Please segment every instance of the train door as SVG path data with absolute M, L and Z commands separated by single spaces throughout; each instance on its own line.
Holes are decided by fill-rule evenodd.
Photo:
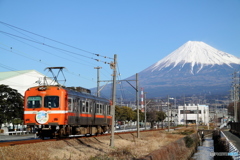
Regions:
M 72 124 L 73 122 L 73 118 L 72 114 L 73 110 L 73 98 L 69 97 L 68 100 L 68 113 L 69 111 L 68 116 L 68 124 Z
M 81 102 L 79 98 L 78 98 L 76 102 L 77 103 L 76 108 L 76 122 L 78 126 L 80 123 L 80 115 L 81 117 L 80 112 L 80 104 Z
M 97 103 L 94 99 L 92 102 L 92 114 L 91 112 L 92 118 L 92 124 L 95 125 L 96 124 L 95 120 L 96 122 L 96 107 Z
M 89 125 L 93 125 L 94 124 L 94 120 L 93 109 L 93 102 L 94 101 L 90 100 L 88 102 L 88 107 L 89 121 Z
M 85 105 L 86 119 L 87 117 L 86 121 L 87 119 L 87 124 L 88 126 L 91 125 L 91 117 L 89 115 L 89 108 L 90 110 L 89 106 L 89 102 L 86 98 Z
M 100 105 L 96 100 L 95 107 L 94 106 L 95 110 L 94 115 L 95 113 L 94 118 L 94 124 L 97 125 L 98 125 L 99 122 L 98 117 L 100 110 Z
M 86 118 L 87 118 L 85 114 L 86 110 L 85 105 L 85 101 L 86 100 L 82 99 L 80 101 L 80 114 L 81 112 L 80 120 L 80 124 L 83 125 L 87 125 L 87 121 Z

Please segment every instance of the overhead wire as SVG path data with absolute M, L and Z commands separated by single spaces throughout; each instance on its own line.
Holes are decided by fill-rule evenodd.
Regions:
M 54 40 L 44 36 L 42 36 L 38 34 L 28 31 L 12 25 L 8 24 L 4 22 L 0 21 L 0 23 L 1 23 L 8 26 L 18 29 L 31 34 L 44 38 L 60 44 L 73 48 L 87 53 L 97 56 L 110 59 L 114 59 L 113 58 L 105 56 L 103 56 L 99 54 L 98 54 L 85 50 L 72 46 L 59 41 Z
M 12 49 L 10 50 L 0 47 L 0 49 L 10 52 L 11 52 L 24 57 L 30 59 L 34 61 L 43 63 L 49 65 L 48 63 L 42 62 L 42 60 L 33 58 L 34 57 L 30 57 L 23 54 L 18 53 L 12 50 L 14 49 L 10 48 Z
M 80 54 L 69 51 L 62 49 L 61 49 L 57 47 L 52 46 L 44 43 L 33 40 L 26 38 L 16 35 L 6 32 L 2 31 L 0 31 L 1 33 L 5 34 L 19 38 L 29 41 L 39 44 L 45 46 L 59 50 L 60 50 L 71 53 L 76 55 L 86 57 L 84 58 L 95 59 L 91 57 L 90 57 Z
M 119 85 L 120 89 L 120 92 L 123 98 L 126 99 L 125 96 L 125 94 L 123 88 L 122 82 L 121 81 Z M 118 72 L 117 77 L 119 80 L 119 81 L 122 79 L 121 76 L 120 72 L 121 74 L 118 63 L 117 66 L 117 68 Z
M 54 55 L 58 57 L 60 57 L 60 56 L 46 51 L 37 47 L 34 46 L 26 43 L 17 39 L 12 37 L 9 35 L 8 36 L 18 41 L 20 41 L 20 42 L 30 46 L 34 48 L 42 51 L 46 53 L 48 53 Z M 29 36 L 19 31 L 14 28 L 7 25 L 9 28 L 19 33 L 32 39 L 36 41 L 38 41 L 32 37 Z M 75 57 L 71 55 L 71 54 L 65 53 L 68 54 L 70 56 Z M 72 61 L 72 60 L 67 59 L 67 60 Z M 83 61 L 85 60 L 79 59 Z M 87 62 L 90 63 L 92 62 Z M 88 64 L 83 64 L 86 65 Z M 20 29 L 19 27 L 18 29 Z M 45 38 L 44 36 L 43 38 Z M 61 58 L 63 58 L 62 56 Z M 65 57 L 64 59 L 66 59 Z
M 28 41 L 45 46 L 51 48 L 52 48 L 70 55 L 73 56 L 73 55 L 82 56 L 82 57 L 92 59 L 99 62 L 103 62 L 105 64 L 111 64 L 111 61 L 110 63 L 105 61 L 81 54 L 57 47 L 50 45 L 46 43 L 41 42 L 29 36 L 18 31 L 16 30 L 20 30 L 45 39 L 61 44 L 78 50 L 91 54 L 95 56 L 111 59 L 113 59 L 113 58 L 105 56 L 84 50 L 58 41 L 40 35 L 26 30 L 0 21 L 0 23 L 5 25 L 6 26 L 23 35 L 30 38 L 26 38 L 21 36 L 6 32 L 2 31 L 0 31 L 1 33 L 21 42 L 23 43 L 25 42 L 19 40 L 22 39 Z M 62 58 L 64 57 L 61 57 L 52 53 L 45 51 L 32 45 L 25 43 L 26 44 L 30 46 L 40 50 L 47 53 L 51 54 L 58 57 Z M 38 62 L 43 63 L 41 60 L 37 60 L 34 58 L 19 54 L 15 52 L 13 53 L 26 57 L 24 58 L 29 58 Z M 75 73 L 66 71 L 71 74 L 76 75 Z M 88 80 L 92 80 L 88 78 L 87 78 L 81 77 Z M 9 50 L 2 48 L 0 48 L 8 51 L 10 51 Z M 103 74 L 104 76 L 108 77 L 110 77 L 104 74 Z M 104 67 L 104 71 L 108 71 L 105 69 Z M 80 74 L 77 74 L 77 76 L 80 76 Z M 70 61 L 73 61 L 69 59 L 67 59 Z M 11 47 L 11 51 L 12 53 L 12 49 Z M 65 57 L 64 59 L 66 59 Z M 86 65 L 85 63 L 84 65 Z
M 0 47 L 0 49 L 13 53 L 24 57 L 30 59 L 39 63 L 46 64 L 44 65 L 51 66 L 51 64 L 45 62 L 40 59 L 36 59 L 32 57 L 28 56 L 27 56 L 19 51 L 17 50 L 18 51 L 13 51 L 15 50 L 11 47 L 7 46 L 7 47 L 11 49 L 12 50 L 10 50 Z M 71 72 L 67 70 L 66 71 L 66 72 L 75 76 L 81 77 L 81 78 L 92 81 L 91 79 L 84 77 L 79 74 L 73 73 L 75 72 Z M 1 43 L 0 44 L 5 46 L 7 45 L 5 45 Z M 19 52 L 21 53 L 18 53 Z
M 11 35 L 6 35 L 20 42 L 30 46 L 34 48 L 50 54 L 61 58 L 65 60 L 66 60 L 79 64 L 77 61 L 74 61 L 70 59 L 60 56 L 56 54 L 54 54 L 50 52 L 44 50 L 34 46 L 26 43 L 20 40 L 10 36 Z M 92 81 L 93 80 L 82 76 L 79 75 L 81 74 L 77 74 L 73 72 L 67 71 L 67 72 L 71 74 L 85 79 L 88 80 Z M 88 62 L 88 64 L 86 64 L 80 63 L 80 65 L 81 64 L 93 67 L 95 65 L 91 64 L 93 65 L 88 65 L 92 63 Z M 8 47 L 12 49 L 12 47 L 8 46 Z M 38 61 L 39 62 L 43 63 L 40 61 L 42 60 Z M 33 60 L 33 59 L 29 57 L 29 58 Z M 15 53 L 17 54 L 16 51 Z M 68 54 L 67 52 L 66 54 Z M 23 54 L 22 56 L 24 56 Z M 70 56 L 72 56 L 71 54 Z
M 88 58 L 96 60 L 99 62 L 101 62 L 100 60 L 89 57 L 82 55 L 80 55 L 80 54 L 69 51 L 55 47 L 48 45 L 44 44 L 44 45 L 58 50 L 67 52 L 72 53 L 76 55 L 78 55 Z M 37 44 L 42 44 L 42 43 L 32 40 L 24 38 L 25 37 L 22 37 L 8 33 L 7 32 L 8 35 L 13 36 L 27 40 L 31 41 L 32 42 L 39 43 Z M 31 59 L 36 61 L 36 59 L 30 57 L 28 58 L 32 58 Z M 107 62 L 103 62 L 103 63 L 107 64 Z M 85 78 L 83 78 L 89 80 L 91 79 Z M 28 57 L 24 55 L 23 55 L 21 56 Z M 76 63 L 79 63 L 75 61 L 73 61 Z M 19 53 L 13 52 L 17 54 Z M 67 59 L 65 58 L 61 57 L 64 59 Z M 11 47 L 10 47 L 11 49 L 13 48 Z M 1 30 L 0 32 L 2 32 Z M 52 54 L 51 52 L 50 54 Z M 58 57 L 60 57 L 59 55 Z M 70 61 L 72 61 L 71 59 Z M 70 71 L 69 73 L 71 73 Z
M 27 43 L 15 38 L 8 35 L 6 35 L 16 40 L 17 41 L 18 41 L 24 44 L 34 48 L 41 51 L 55 56 L 63 59 L 66 60 L 76 63 L 80 64 L 78 63 L 80 62 L 74 61 L 73 60 L 57 55 L 59 54 L 55 54 L 44 50 L 32 45 Z M 81 64 L 90 66 L 91 65 L 87 64 L 79 63 Z M 8 46 L 10 48 L 14 48 L 9 46 Z M 72 55 L 69 54 L 71 57 Z M 65 53 L 67 54 L 69 53 Z

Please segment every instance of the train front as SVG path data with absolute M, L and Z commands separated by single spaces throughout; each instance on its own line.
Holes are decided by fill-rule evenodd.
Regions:
M 56 132 L 61 126 L 66 125 L 67 121 L 67 95 L 66 90 L 60 87 L 56 86 L 39 86 L 37 87 L 30 88 L 25 92 L 24 105 L 24 124 L 28 126 L 28 129 L 30 129 L 33 131 L 37 131 L 37 135 L 41 138 L 48 137 L 55 137 L 56 133 Z

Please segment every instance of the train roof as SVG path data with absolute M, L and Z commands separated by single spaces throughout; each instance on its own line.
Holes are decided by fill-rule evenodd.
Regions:
M 49 86 L 37 86 L 29 88 L 29 89 L 33 88 L 48 87 L 58 87 L 64 89 L 68 92 L 69 95 L 78 96 L 82 96 L 80 97 L 95 99 L 95 100 L 109 102 L 109 100 L 105 98 L 95 96 L 91 94 L 91 91 L 90 93 L 87 91 L 84 90 L 89 90 L 81 87 L 78 89 L 77 89 L 74 87 L 67 87 L 55 85 L 51 85 Z
M 95 99 L 95 100 L 109 102 L 109 100 L 105 98 L 95 96 L 87 93 L 81 92 L 67 88 L 64 88 L 67 90 L 68 94 L 72 95 L 81 96 L 81 97 Z

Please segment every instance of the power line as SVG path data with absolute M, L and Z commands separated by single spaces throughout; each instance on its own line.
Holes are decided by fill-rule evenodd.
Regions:
M 60 57 L 60 56 L 49 52 L 34 46 L 19 40 L 20 39 L 17 39 L 9 35 L 8 34 L 9 37 L 14 39 L 20 42 L 30 46 L 36 49 L 43 51 L 43 52 L 51 54 L 61 58 L 62 58 L 64 57 Z M 35 40 L 33 41 L 37 41 L 37 40 L 27 35 L 20 32 L 13 28 L 10 28 L 17 32 L 24 35 L 25 36 L 26 36 L 30 38 Z M 72 55 L 65 52 L 67 54 L 70 56 L 75 57 L 73 58 L 77 58 Z M 95 65 L 94 63 L 91 67 L 95 66 Z M 73 61 L 65 58 L 64 58 L 65 59 L 71 61 Z M 39 43 L 43 44 L 40 42 L 39 42 Z M 86 60 L 81 60 L 84 61 Z M 89 63 L 91 62 L 86 62 Z M 86 65 L 88 64 L 83 64 Z
M 44 36 L 42 36 L 38 34 L 28 31 L 12 25 L 8 24 L 4 22 L 0 21 L 0 23 L 2 23 L 4 25 L 12 27 L 23 31 L 37 36 L 47 39 L 60 44 L 73 48 L 87 53 L 97 56 L 110 59 L 114 59 L 113 58 L 105 56 L 99 55 L 101 54 L 98 54 L 85 50 L 72 46 L 62 42 L 51 39 Z
M 110 64 L 109 62 L 103 61 L 102 60 L 87 56 L 77 53 L 63 49 L 56 47 L 55 47 L 51 45 L 49 45 L 45 43 L 40 42 L 26 38 L 16 35 L 6 32 L 2 31 L 0 31 L 1 33 L 12 36 L 23 39 L 29 41 L 33 42 L 34 43 L 41 44 L 39 45 L 47 46 L 47 47 L 62 51 L 66 52 L 80 56 L 87 58 L 92 59 L 96 61 L 105 63 L 106 64 Z
M 125 98 L 125 93 L 124 92 L 122 83 L 120 83 L 120 92 L 123 98 L 124 100 Z M 118 65 L 117 63 L 118 74 L 119 72 L 118 76 L 118 80 L 119 78 L 121 81 L 122 78 L 121 77 L 120 70 Z
M 41 51 L 55 56 L 63 59 L 66 60 L 76 63 L 80 64 L 78 63 L 80 62 L 74 61 L 69 59 L 58 55 L 44 50 L 34 46 L 30 44 L 24 42 L 18 39 L 14 38 L 10 36 L 12 38 L 16 40 L 29 46 Z M 12 51 L 13 47 L 8 46 L 0 42 L 1 44 L 11 49 Z M 86 64 L 80 63 L 84 65 L 91 66 L 88 64 Z M 77 58 L 67 53 L 65 54 L 67 54 L 75 58 Z M 94 66 L 93 63 L 92 66 Z M 90 63 L 89 61 L 88 63 Z
M 41 59 L 37 59 L 30 57 L 27 56 L 16 52 L 11 49 L 12 50 L 8 50 L 4 48 L 0 47 L 0 49 L 10 52 L 11 52 L 24 57 L 32 60 L 38 62 L 42 63 L 46 65 L 51 65 L 44 62 L 43 63 Z
M 13 53 L 24 57 L 32 60 L 46 65 L 47 66 L 51 66 L 51 64 L 46 63 L 40 59 L 36 59 L 25 55 L 17 52 L 15 51 L 11 48 L 11 50 L 10 50 L 0 47 L 0 49 Z M 73 75 L 74 75 L 78 77 L 80 77 L 87 80 L 92 81 L 94 81 L 90 79 L 82 76 L 79 75 L 81 74 L 77 74 L 73 72 L 67 71 L 66 72 Z M 1 67 L 5 68 L 9 70 L 15 71 L 18 69 L 10 69 L 10 67 L 6 66 L 5 67 L 3 66 Z M 76 61 L 75 63 L 77 63 Z
M 22 31 L 31 34 L 35 36 L 38 36 L 45 39 L 61 44 L 87 53 L 91 54 L 95 56 L 101 57 L 109 59 L 113 59 L 113 58 L 105 56 L 84 50 L 67 44 L 56 40 L 51 39 L 46 37 L 20 28 L 6 23 L 0 21 L 0 23 L 21 34 L 25 36 L 25 37 L 10 33 L 4 31 L 0 31 L 0 33 L 1 33 L 12 38 L 28 45 L 42 51 L 53 55 L 73 62 L 78 63 L 78 62 L 68 59 L 52 53 L 48 52 L 29 44 L 22 41 L 20 39 L 41 45 L 63 52 L 74 57 L 73 55 L 81 56 L 86 58 L 94 60 L 98 62 L 101 62 L 105 64 L 110 64 L 113 62 L 108 62 L 88 56 L 81 54 L 57 47 L 54 46 L 46 43 L 41 42 L 35 38 L 33 38 L 19 31 Z M 32 58 L 25 55 L 19 54 L 17 51 L 13 52 L 13 48 L 11 47 L 9 47 L 9 49 L 2 48 L 0 49 L 6 50 L 25 57 L 41 63 L 44 63 L 46 66 L 46 63 L 42 62 L 41 58 L 36 60 L 36 57 Z M 80 74 L 76 74 L 72 72 L 68 72 L 71 74 L 75 74 L 74 75 L 80 76 Z M 85 78 L 83 78 L 89 80 L 91 79 Z M 109 76 L 104 75 L 104 76 L 109 77 Z M 90 66 L 89 63 L 88 65 Z M 94 66 L 96 65 L 91 65 Z M 105 68 L 104 70 L 106 71 Z M 47 65 L 49 65 L 48 63 Z M 85 63 L 84 65 L 86 65 Z M 29 38 L 26 38 L 27 37 Z

